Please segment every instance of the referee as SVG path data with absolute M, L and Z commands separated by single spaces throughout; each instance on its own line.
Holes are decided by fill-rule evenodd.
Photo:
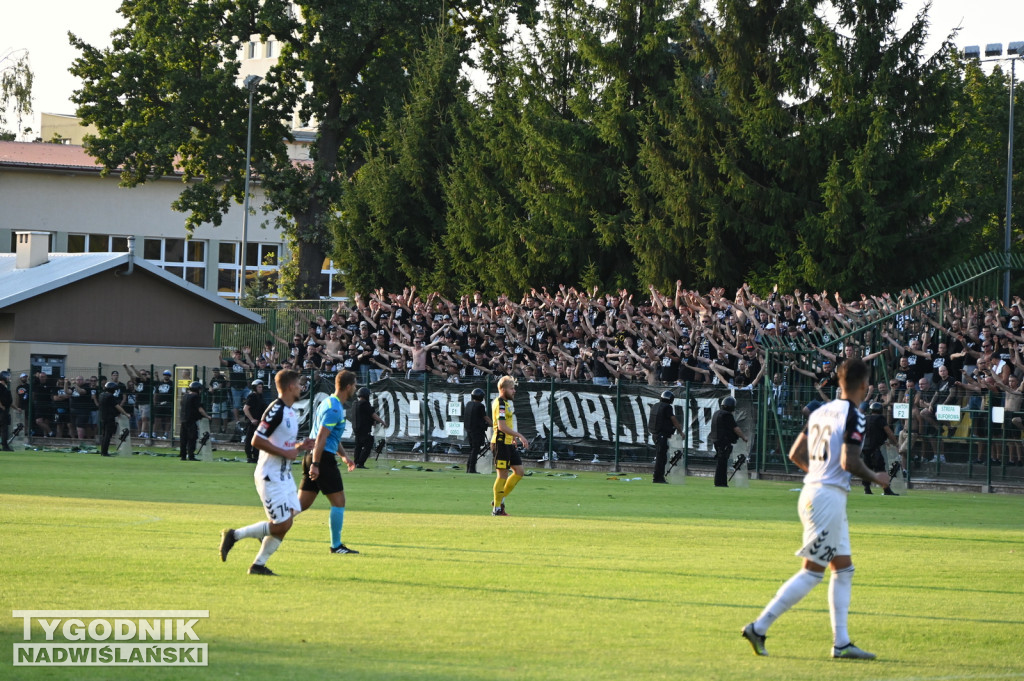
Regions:
M 359 554 L 341 543 L 341 537 L 346 501 L 341 473 L 335 455 L 343 459 L 350 473 L 356 467 L 355 461 L 347 456 L 340 443 L 346 424 L 344 402 L 350 401 L 356 389 L 356 374 L 346 370 L 338 373 L 335 380 L 335 392 L 319 404 L 315 412 L 311 434 L 315 434 L 315 446 L 303 459 L 303 478 L 300 486 L 299 499 L 302 512 L 310 507 L 318 494 L 322 492 L 331 504 L 330 517 L 331 553 L 344 554 Z

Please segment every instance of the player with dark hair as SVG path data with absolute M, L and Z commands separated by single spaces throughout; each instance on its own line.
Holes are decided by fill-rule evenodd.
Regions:
M 683 436 L 683 431 L 674 413 L 673 403 L 675 396 L 671 391 L 667 390 L 661 394 L 659 402 L 653 406 L 649 418 L 649 428 L 655 447 L 655 465 L 652 483 L 667 484 L 666 473 L 668 442 L 674 430 Z
M 518 440 L 525 449 L 529 447 L 528 439 L 516 431 L 513 401 L 516 389 L 515 379 L 507 375 L 500 378 L 497 385 L 499 395 L 492 401 L 492 422 L 494 426 L 491 440 L 496 472 L 496 477 L 493 487 L 492 516 L 507 516 L 504 505 L 504 500 L 513 490 L 517 484 L 524 476 L 522 460 L 514 445 Z
M 466 433 L 469 445 L 469 452 L 466 473 L 477 473 L 476 464 L 478 458 L 486 445 L 486 429 L 492 425 L 491 420 L 487 415 L 483 402 L 485 395 L 483 389 L 475 388 L 471 394 L 471 401 L 466 404 L 464 413 Z
M 294 516 L 302 510 L 290 464 L 295 460 L 301 451 L 308 451 L 314 444 L 309 438 L 297 444 L 298 418 L 291 406 L 298 398 L 301 391 L 298 371 L 284 369 L 275 375 L 278 396 L 265 411 L 252 442 L 260 451 L 260 457 L 254 472 L 256 487 L 269 520 L 235 530 L 223 530 L 220 552 L 223 562 L 238 539 L 251 538 L 262 540 L 261 549 L 249 570 L 249 574 L 272 576 L 276 574 L 266 567 L 266 561 L 279 547 L 293 523 Z
M 302 510 L 308 509 L 321 491 L 331 504 L 329 520 L 331 544 L 330 553 L 343 554 L 358 554 L 359 552 L 345 546 L 340 540 L 344 518 L 346 500 L 341 472 L 336 459 L 336 455 L 346 464 L 349 472 L 355 470 L 356 462 L 347 456 L 340 442 L 346 426 L 346 416 L 344 404 L 351 399 L 356 390 L 356 375 L 351 371 L 345 370 L 338 373 L 335 378 L 335 392 L 320 403 L 315 412 L 311 433 L 316 439 L 311 452 L 303 458 L 303 475 L 299 497 Z
M 856 647 L 849 638 L 847 624 L 854 569 L 852 562 L 846 508 L 851 475 L 872 481 L 884 487 L 890 483 L 886 472 L 872 472 L 859 456 L 865 428 L 865 417 L 856 409 L 867 394 L 869 369 L 861 359 L 850 359 L 839 368 L 838 376 L 842 393 L 841 398 L 828 402 L 812 413 L 806 427 L 792 446 L 789 457 L 806 475 L 797 508 L 804 528 L 803 547 L 795 554 L 803 559 L 802 569 L 782 586 L 757 620 L 745 626 L 741 632 L 751 645 L 756 655 L 767 655 L 765 640 L 768 629 L 779 617 L 795 605 L 821 581 L 826 567 L 831 567 L 831 577 L 828 596 L 833 634 L 832 658 L 874 659 L 875 655 Z

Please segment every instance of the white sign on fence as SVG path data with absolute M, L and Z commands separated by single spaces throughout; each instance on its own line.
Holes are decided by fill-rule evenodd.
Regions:
M 894 420 L 895 419 L 905 419 L 909 418 L 909 404 L 905 403 L 897 403 L 892 406 Z
M 1004 423 L 1004 407 L 992 407 L 992 422 L 996 424 L 1000 424 Z
M 464 423 L 457 421 L 449 421 L 446 425 L 446 432 L 449 437 L 464 438 Z
M 960 405 L 936 405 L 936 419 L 940 421 L 952 421 L 957 422 L 961 420 Z
M 462 405 L 457 402 L 449 402 L 447 406 L 447 415 L 451 417 L 458 417 L 461 415 Z

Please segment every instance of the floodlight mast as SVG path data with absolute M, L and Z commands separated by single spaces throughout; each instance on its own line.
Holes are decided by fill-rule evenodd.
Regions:
M 249 207 L 249 190 L 250 184 L 252 155 L 251 151 L 252 137 L 253 97 L 255 89 L 262 80 L 262 76 L 254 75 L 247 76 L 242 83 L 248 91 L 248 114 L 244 193 L 243 204 L 243 220 L 240 259 L 241 270 L 238 282 L 238 302 L 241 302 L 244 292 L 247 264 L 246 260 Z

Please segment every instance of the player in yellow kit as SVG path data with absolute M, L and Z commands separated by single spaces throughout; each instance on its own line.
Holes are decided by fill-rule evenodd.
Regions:
M 514 447 L 517 440 L 527 449 L 529 444 L 525 437 L 515 430 L 515 421 L 513 401 L 516 389 L 515 380 L 509 376 L 503 376 L 498 382 L 498 395 L 492 402 L 492 416 L 493 432 L 491 440 L 491 447 L 494 454 L 494 463 L 497 475 L 493 488 L 492 516 L 506 516 L 504 501 L 524 475 L 523 461 Z

